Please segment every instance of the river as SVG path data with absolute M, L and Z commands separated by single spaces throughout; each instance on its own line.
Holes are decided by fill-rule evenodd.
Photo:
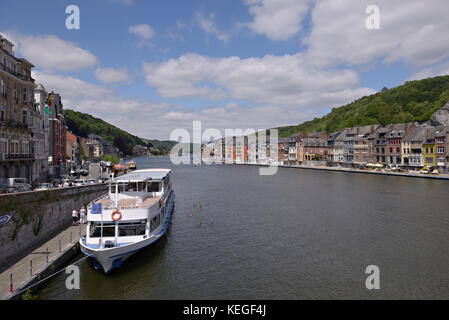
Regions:
M 80 263 L 81 278 L 79 290 L 67 290 L 65 286 L 66 274 L 62 273 L 50 280 L 37 293 L 38 299 L 414 299 L 449 298 L 449 181 L 288 168 L 280 168 L 275 176 L 260 176 L 258 167 L 230 165 L 195 166 L 191 165 L 173 165 L 168 157 L 135 158 L 137 169 L 159 167 L 173 169 L 172 179 L 176 197 L 176 204 L 167 235 L 156 243 L 128 259 L 123 266 L 107 275 L 93 269 L 89 259 Z M 368 265 L 377 265 L 380 271 L 380 290 L 368 290 L 364 284 L 368 276 L 365 272 Z M 81 253 L 75 260 L 82 258 Z

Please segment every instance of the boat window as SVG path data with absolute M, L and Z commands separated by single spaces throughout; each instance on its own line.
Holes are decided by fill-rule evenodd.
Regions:
M 118 225 L 119 231 L 119 236 L 132 236 L 145 235 L 146 229 L 146 224 L 138 223 L 132 223 L 128 224 Z
M 129 192 L 136 192 L 137 190 L 137 183 L 133 182 L 134 183 L 129 183 L 125 184 L 124 189 L 124 191 Z
M 137 183 L 138 191 L 143 191 L 144 189 L 144 182 L 139 182 Z
M 158 182 L 152 182 L 147 184 L 147 192 L 160 192 L 161 187 L 160 189 L 161 184 Z
M 115 237 L 115 224 L 108 224 L 110 225 L 105 224 L 103 227 L 103 237 Z M 92 225 L 90 231 L 91 237 L 94 238 L 100 238 L 101 236 L 101 225 Z
M 158 215 L 153 218 L 152 219 L 150 223 L 150 232 L 152 232 L 158 227 L 160 223 L 160 219 L 159 215 Z

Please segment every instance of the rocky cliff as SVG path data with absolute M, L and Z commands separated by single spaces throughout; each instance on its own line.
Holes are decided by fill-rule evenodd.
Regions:
M 434 113 L 431 117 L 429 121 L 432 126 L 441 126 L 439 125 L 449 126 L 449 102 L 448 102 L 440 109 Z

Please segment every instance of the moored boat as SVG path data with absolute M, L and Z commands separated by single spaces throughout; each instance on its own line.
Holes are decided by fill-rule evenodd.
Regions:
M 132 161 L 128 162 L 127 161 L 126 165 L 129 171 L 134 170 L 136 170 L 137 169 L 136 164 L 136 162 Z
M 145 169 L 135 171 L 116 178 L 111 181 L 108 193 L 91 203 L 88 207 L 86 236 L 79 240 L 81 251 L 86 255 L 92 258 L 95 269 L 103 269 L 106 274 L 112 269 L 120 267 L 124 261 L 136 252 L 150 245 L 160 238 L 165 234 L 170 217 L 174 207 L 175 194 L 170 180 L 171 174 L 171 169 Z

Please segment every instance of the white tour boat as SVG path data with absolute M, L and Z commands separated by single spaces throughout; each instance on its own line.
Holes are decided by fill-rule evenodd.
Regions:
M 174 207 L 174 191 L 170 179 L 171 169 L 144 169 L 120 176 L 110 181 L 109 192 L 89 205 L 87 209 L 87 224 L 86 236 L 79 240 L 81 251 L 92 259 L 95 269 L 103 268 L 104 272 L 108 273 L 111 269 L 120 267 L 126 259 L 139 250 L 151 244 L 163 236 L 166 231 L 170 216 Z

